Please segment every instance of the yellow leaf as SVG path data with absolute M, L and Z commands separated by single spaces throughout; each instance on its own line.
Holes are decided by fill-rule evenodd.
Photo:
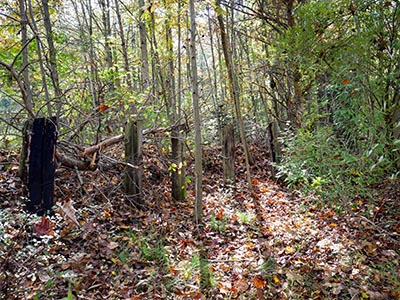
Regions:
M 117 258 L 113 258 L 115 257 L 111 258 L 111 260 L 114 264 L 118 264 L 119 263 L 119 259 Z
M 364 299 L 368 299 L 369 297 L 367 293 L 363 291 L 361 294 L 361 297 Z
M 120 224 L 119 229 L 125 230 L 130 229 L 130 226 L 125 225 L 121 225 Z
M 273 276 L 273 278 L 272 278 L 275 284 L 279 284 L 280 282 L 279 278 L 277 276 Z
M 331 227 L 336 227 L 338 225 L 336 223 L 332 223 L 328 225 Z
M 254 246 L 255 245 L 251 242 L 246 245 L 246 249 L 249 250 L 253 248 Z
M 287 246 L 285 249 L 285 253 L 288 254 L 293 254 L 297 251 L 296 250 L 295 248 L 291 246 Z

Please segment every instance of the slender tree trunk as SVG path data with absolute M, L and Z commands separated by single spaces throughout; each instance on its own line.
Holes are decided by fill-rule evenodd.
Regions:
M 112 52 L 110 43 L 111 33 L 110 10 L 110 0 L 100 0 L 99 3 L 102 10 L 102 19 L 103 27 L 104 45 L 105 55 L 106 69 L 108 73 L 109 71 L 108 78 L 109 86 L 109 90 L 112 94 L 115 89 L 114 80 L 115 76 L 111 75 L 113 72 L 113 63 Z
M 22 56 L 22 72 L 24 89 L 26 97 L 25 104 L 27 110 L 31 112 L 33 111 L 33 99 L 31 86 L 29 74 L 29 61 L 28 44 L 29 42 L 27 36 L 27 28 L 28 22 L 26 10 L 25 1 L 23 0 L 19 0 L 19 4 L 21 21 L 21 34 Z
M 297 63 L 293 61 L 291 64 L 290 77 L 292 82 L 293 88 L 293 101 L 291 95 L 289 95 L 288 100 L 288 107 L 289 119 L 295 127 L 300 128 L 302 124 L 302 115 L 304 108 L 304 102 L 303 91 L 301 85 L 301 74 L 298 67 Z M 295 24 L 293 13 L 294 7 L 294 0 L 287 0 L 286 3 L 286 15 L 288 22 L 288 27 L 293 27 Z
M 252 190 L 252 182 L 251 177 L 250 164 L 253 164 L 253 160 L 249 150 L 246 138 L 240 104 L 240 90 L 238 81 L 234 66 L 233 67 L 232 56 L 230 50 L 229 43 L 224 23 L 222 16 L 220 12 L 221 8 L 219 0 L 217 0 L 217 15 L 218 21 L 220 28 L 221 40 L 228 73 L 228 75 L 230 86 L 230 90 L 231 96 L 234 102 L 236 115 L 239 127 L 240 135 L 242 144 L 244 149 L 246 168 L 247 177 L 248 185 L 249 190 Z
M 172 162 L 175 166 L 172 169 L 172 174 L 171 178 L 172 184 L 172 198 L 176 200 L 183 200 L 185 197 L 185 166 L 183 154 L 183 146 L 181 127 L 183 127 L 177 124 L 181 122 L 181 90 L 180 92 L 181 84 L 181 56 L 178 52 L 178 92 L 176 93 L 175 85 L 174 66 L 172 60 L 172 35 L 169 29 L 170 40 L 171 44 L 169 45 L 171 54 L 170 71 L 170 80 L 173 80 L 172 85 L 172 116 L 172 125 L 173 127 L 171 133 L 171 158 Z M 178 2 L 178 51 L 180 51 L 181 39 L 181 27 L 180 23 L 181 7 L 181 3 L 180 0 Z
M 202 156 L 201 133 L 201 124 L 199 103 L 198 82 L 198 78 L 196 46 L 196 30 L 195 13 L 194 0 L 189 0 L 190 14 L 190 29 L 191 33 L 190 38 L 190 56 L 192 88 L 192 97 L 194 118 L 195 134 L 195 210 L 194 217 L 197 224 L 201 223 L 203 215 L 202 208 L 203 210 L 202 199 Z
M 43 20 L 46 32 L 46 36 L 49 52 L 49 60 L 50 78 L 51 78 L 54 90 L 54 94 L 56 99 L 57 119 L 60 118 L 62 101 L 61 102 L 62 92 L 60 86 L 59 79 L 59 75 L 57 65 L 57 56 L 53 38 L 53 33 L 48 3 L 48 0 L 42 0 L 43 12 Z
M 52 116 L 52 110 L 50 97 L 48 88 L 46 71 L 44 67 L 44 63 L 42 53 L 41 45 L 41 41 L 39 37 L 39 33 L 35 18 L 34 17 L 32 6 L 32 1 L 28 0 L 29 13 L 31 20 L 32 28 L 33 28 L 36 41 L 36 46 L 39 63 L 40 70 L 42 82 L 44 93 L 44 95 L 49 116 Z
M 148 57 L 147 36 L 146 27 L 144 21 L 142 20 L 142 16 L 145 8 L 144 5 L 145 5 L 144 0 L 138 0 L 139 8 L 139 23 L 138 21 L 139 29 L 140 46 L 141 58 L 141 76 L 142 90 L 146 90 L 148 87 L 150 83 L 149 66 Z
M 224 117 L 225 113 L 223 110 L 223 105 L 219 98 L 219 91 L 217 82 L 218 80 L 217 70 L 214 50 L 215 44 L 213 36 L 214 36 L 213 32 L 211 19 L 210 14 L 210 5 L 207 6 L 208 26 L 208 30 L 210 38 L 211 61 L 213 74 L 212 78 L 213 92 L 213 98 L 215 103 L 216 109 L 218 126 L 219 140 L 222 146 L 223 141 L 222 136 L 222 130 L 224 121 Z
M 125 37 L 124 26 L 123 28 L 122 18 L 120 12 L 119 4 L 119 0 L 115 0 L 115 7 L 118 25 L 119 30 L 119 34 L 121 42 L 121 47 L 124 65 L 124 69 L 126 73 L 126 82 L 130 92 L 134 91 L 133 90 L 132 78 L 130 69 L 129 62 L 127 47 Z

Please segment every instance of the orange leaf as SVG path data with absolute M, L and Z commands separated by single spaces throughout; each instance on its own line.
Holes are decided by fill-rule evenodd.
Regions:
M 223 220 L 223 216 L 224 210 L 222 209 L 220 209 L 216 215 L 217 216 L 215 216 L 217 220 Z
M 98 112 L 102 112 L 110 108 L 111 107 L 107 104 L 102 104 L 98 106 L 97 109 Z
M 257 277 L 252 279 L 252 282 L 255 288 L 260 289 L 264 288 L 266 286 L 266 282 L 263 280 Z
M 349 79 L 345 79 L 342 81 L 342 85 L 349 85 L 350 84 L 350 80 Z
M 259 184 L 259 180 L 255 178 L 253 178 L 252 181 L 253 184 L 255 185 Z
M 332 223 L 328 225 L 331 227 L 336 227 L 338 225 L 336 223 Z
M 329 217 L 333 217 L 334 216 L 334 212 L 330 211 L 326 213 L 326 216 Z

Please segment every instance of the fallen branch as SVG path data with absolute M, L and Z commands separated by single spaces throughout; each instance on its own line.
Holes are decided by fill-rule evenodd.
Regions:
M 82 157 L 85 157 L 90 155 L 100 150 L 110 146 L 121 142 L 124 140 L 124 136 L 121 134 L 122 135 L 115 136 L 107 139 L 103 141 L 96 145 L 95 145 L 85 148 L 81 154 Z
M 120 135 L 114 136 L 102 141 L 96 145 L 90 146 L 84 149 L 80 155 L 83 157 L 86 157 L 96 152 L 118 143 L 123 142 L 124 138 L 124 135 Z M 143 135 L 152 134 L 158 134 L 168 132 L 170 132 L 174 129 L 178 128 L 179 130 L 183 130 L 185 125 L 186 124 L 178 124 L 169 127 L 163 128 L 151 128 L 143 131 Z
M 77 168 L 79 170 L 89 170 L 90 168 L 90 161 L 84 161 L 68 157 L 62 154 L 57 150 L 56 149 L 55 155 L 57 159 L 62 165 L 73 169 Z

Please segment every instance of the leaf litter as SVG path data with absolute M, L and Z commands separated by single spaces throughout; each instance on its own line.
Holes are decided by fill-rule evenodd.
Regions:
M 137 209 L 121 191 L 121 167 L 115 167 L 108 170 L 77 173 L 73 170 L 61 169 L 57 171 L 56 188 L 57 209 L 52 215 L 40 218 L 26 213 L 22 207 L 21 185 L 17 176 L 18 155 L 12 152 L 0 151 L 1 166 L 0 189 L 0 299 L 400 299 L 399 258 L 400 211 L 399 207 L 400 191 L 398 184 L 388 183 L 377 189 L 382 192 L 373 203 L 356 198 L 350 211 L 340 211 L 318 199 L 289 191 L 270 178 L 263 156 L 267 150 L 252 144 L 252 152 L 259 164 L 252 167 L 254 191 L 247 191 L 240 147 L 236 163 L 237 179 L 236 189 L 224 189 L 221 172 L 222 166 L 217 149 L 209 149 L 206 156 L 217 158 L 204 164 L 204 221 L 198 229 L 192 220 L 194 196 L 189 185 L 187 200 L 174 203 L 170 198 L 168 174 L 168 158 L 159 154 L 159 149 L 149 145 L 145 150 L 146 160 L 144 186 L 146 209 Z M 190 173 L 193 163 L 189 160 L 187 168 Z

